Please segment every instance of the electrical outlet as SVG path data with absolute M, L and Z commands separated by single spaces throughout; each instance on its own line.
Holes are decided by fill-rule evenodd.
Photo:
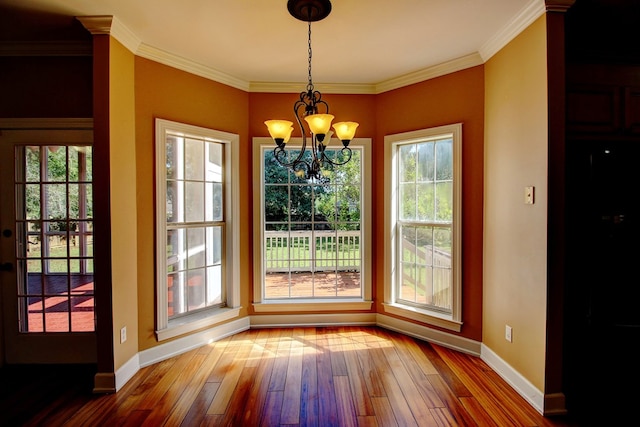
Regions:
M 512 342 L 512 327 L 508 325 L 505 325 L 505 338 L 508 342 Z
M 125 326 L 121 328 L 120 333 L 120 343 L 124 343 L 127 339 L 127 333 L 126 326 Z

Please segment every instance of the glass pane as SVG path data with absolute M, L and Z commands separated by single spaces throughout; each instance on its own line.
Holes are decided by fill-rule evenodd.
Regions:
M 25 155 L 26 179 L 27 182 L 40 182 L 40 146 L 28 146 Z M 22 181 L 21 179 L 17 179 L 18 182 Z
M 265 221 L 270 222 L 285 222 L 289 220 L 288 214 L 289 212 L 289 203 L 288 186 L 283 186 L 265 185 L 264 189 L 265 193 L 264 205 L 265 211 Z
M 201 140 L 187 139 L 185 141 L 185 179 L 189 180 L 204 181 L 204 145 Z
M 337 221 L 342 222 L 360 222 L 360 186 L 346 185 L 337 187 L 337 199 L 336 203 Z
M 289 187 L 291 195 L 290 204 L 291 222 L 311 221 L 312 206 L 311 187 L 306 185 L 303 186 L 298 185 Z
M 44 205 L 46 206 L 46 210 L 49 219 L 59 219 L 66 218 L 67 214 L 67 199 L 66 184 L 44 184 L 43 189 Z
M 68 170 L 69 172 L 68 181 L 72 182 L 76 182 L 80 180 L 81 173 L 80 168 L 80 162 L 82 161 L 79 156 L 78 147 L 70 146 L 68 148 L 69 153 Z
M 47 297 L 45 303 L 45 332 L 66 332 L 70 331 L 69 316 L 70 307 L 69 304 L 69 299 L 66 297 Z
M 90 182 L 92 181 L 92 147 L 90 146 L 85 146 L 81 148 L 85 155 L 85 181 Z
M 206 242 L 207 254 L 206 265 L 218 265 L 221 263 L 222 241 L 222 227 L 206 227 Z
M 46 167 L 47 171 L 46 178 L 47 181 L 65 181 L 67 178 L 66 146 L 47 146 L 47 160 Z
M 58 259 L 48 259 L 44 261 L 47 263 L 49 273 L 62 273 L 66 274 L 69 272 L 68 269 L 68 263 L 66 259 L 62 260 Z
M 178 152 L 178 139 L 172 136 L 167 136 L 165 141 L 166 159 L 166 180 L 183 178 L 177 174 L 177 170 L 182 168 L 177 166 L 181 164 L 181 161 L 177 158 Z
M 204 183 L 200 182 L 185 182 L 185 222 L 202 222 L 204 219 Z
M 402 227 L 401 251 L 400 258 L 401 261 L 415 262 L 416 248 L 416 227 Z
M 434 228 L 434 259 L 433 264 L 438 267 L 449 268 L 452 266 L 451 261 L 452 233 L 450 228 Z
M 425 182 L 426 181 L 434 181 L 434 171 L 435 167 L 434 160 L 434 142 L 425 142 L 417 145 L 418 154 L 417 177 L 417 181 Z
M 44 328 L 44 299 L 40 297 L 29 297 L 27 298 L 19 298 L 19 304 L 26 304 L 26 319 L 21 319 L 21 332 L 42 332 Z
M 220 265 L 209 267 L 207 269 L 206 301 L 206 304 L 209 305 L 218 304 L 222 303 L 222 269 Z
M 415 230 L 417 231 L 416 240 L 416 245 L 417 249 L 416 256 L 416 263 L 423 265 L 432 265 L 433 253 L 433 227 L 419 227 Z
M 399 163 L 398 167 L 399 181 L 400 183 L 409 182 L 415 182 L 416 176 L 416 150 L 415 144 L 411 144 L 400 146 L 399 151 Z
M 93 296 L 79 296 L 75 297 L 71 297 L 71 331 L 76 332 L 89 332 L 94 330 L 94 301 Z
M 28 184 L 24 186 L 19 184 L 15 186 L 17 192 L 25 191 L 25 205 L 26 209 L 25 216 L 21 215 L 18 215 L 18 219 L 23 219 L 32 220 L 41 218 L 40 188 L 40 184 Z M 22 211 L 22 208 L 17 210 Z
M 184 222 L 184 206 L 183 202 L 184 192 L 184 181 L 167 181 L 166 210 L 167 223 L 179 223 Z
M 288 170 L 284 167 L 283 167 L 276 161 L 272 150 L 266 150 L 263 152 L 264 156 L 264 180 L 265 184 L 284 183 L 288 183 Z
M 205 264 L 205 239 L 204 228 L 191 228 L 187 230 L 187 249 L 188 259 L 187 268 L 190 269 L 203 267 Z
M 436 180 L 440 181 L 445 180 L 453 180 L 453 143 L 452 139 L 444 140 L 438 141 L 436 145 L 436 161 L 437 167 L 436 176 Z
M 401 279 L 400 281 L 401 285 L 398 291 L 399 293 L 399 298 L 412 302 L 415 301 L 416 293 L 416 271 L 415 264 L 402 262 L 400 265 L 400 275 Z
M 207 197 L 205 208 L 206 206 L 206 221 L 223 221 L 223 188 L 221 183 L 206 183 L 206 199 Z
M 181 314 L 186 312 L 187 297 L 186 296 L 186 286 L 185 273 L 183 272 L 168 275 L 167 281 L 168 285 L 168 315 L 171 316 Z
M 441 221 L 446 221 L 450 222 L 453 221 L 453 182 L 443 182 L 436 184 L 436 220 Z
M 421 183 L 417 185 L 417 211 L 418 209 L 417 219 L 423 221 L 429 221 L 433 220 L 434 216 L 434 183 Z
M 78 187 L 77 213 L 77 217 L 81 219 L 88 219 L 93 217 L 93 205 L 92 184 L 79 184 Z
M 412 183 L 407 184 L 400 184 L 399 193 L 399 214 L 401 220 L 416 220 L 416 185 Z
M 184 262 L 186 258 L 186 229 L 179 229 L 175 230 L 167 230 L 167 272 L 174 272 L 185 268 Z
M 69 210 L 69 218 L 75 219 L 79 218 L 79 208 L 78 204 L 79 200 L 79 193 L 78 184 L 68 184 Z
M 223 181 L 223 177 L 222 170 L 223 172 L 222 155 L 222 144 L 218 143 L 207 142 L 206 146 L 207 148 L 208 154 L 206 166 L 206 181 L 221 182 Z
M 203 269 L 192 270 L 188 272 L 188 287 L 187 285 L 188 292 L 187 296 L 188 304 L 188 310 L 193 310 L 205 307 L 205 269 Z

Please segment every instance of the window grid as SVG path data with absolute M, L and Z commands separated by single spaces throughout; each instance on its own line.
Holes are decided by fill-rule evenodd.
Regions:
M 169 134 L 166 139 L 166 182 L 167 192 L 166 215 L 167 267 L 166 276 L 168 297 L 167 302 L 168 319 L 172 319 L 196 312 L 200 310 L 223 305 L 225 300 L 223 258 L 224 236 L 224 145 L 201 138 Z
M 453 193 L 453 139 L 448 137 L 429 139 L 397 145 L 397 158 L 398 184 L 397 211 L 399 215 L 397 231 L 398 253 L 399 264 L 395 299 L 399 302 L 412 306 L 425 307 L 448 314 L 452 313 L 452 263 L 451 258 L 453 211 L 452 207 Z
M 362 261 L 360 216 L 361 196 L 361 150 L 354 149 L 349 170 L 326 171 L 328 182 L 320 184 L 300 178 L 272 160 L 272 149 L 263 149 L 264 230 L 263 261 L 265 272 L 263 279 L 263 293 L 265 300 L 331 298 L 363 298 L 360 273 Z M 328 155 L 338 155 L 338 150 L 327 150 Z M 291 150 L 289 156 L 297 156 L 298 152 Z

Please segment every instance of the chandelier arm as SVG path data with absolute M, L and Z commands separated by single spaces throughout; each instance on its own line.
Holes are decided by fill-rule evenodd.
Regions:
M 327 163 L 332 165 L 335 166 L 339 166 L 344 165 L 350 161 L 352 156 L 352 150 L 348 147 L 343 147 L 340 151 L 342 154 L 346 153 L 347 157 L 347 159 L 341 162 L 337 162 L 332 160 L 323 152 L 322 153 L 321 160 L 323 163 Z

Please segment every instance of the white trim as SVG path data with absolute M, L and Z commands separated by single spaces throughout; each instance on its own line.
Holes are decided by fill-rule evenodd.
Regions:
M 376 313 L 333 313 L 329 314 L 325 313 L 323 314 L 298 314 L 294 315 L 288 314 L 256 315 L 251 316 L 251 328 L 295 327 L 311 327 L 334 326 L 372 326 L 376 325 Z
M 115 16 L 108 15 L 100 15 L 96 16 L 77 16 L 76 19 L 80 21 L 85 28 L 93 35 L 109 35 L 118 41 L 130 51 L 135 54 L 136 54 L 141 42 L 137 35 L 126 26 Z
M 462 144 L 462 123 L 448 125 L 384 136 L 384 205 L 384 273 L 383 277 L 384 293 L 384 311 L 455 331 L 460 331 L 462 320 L 462 258 L 461 254 L 462 242 Z M 396 302 L 396 248 L 397 244 L 396 237 L 397 207 L 395 201 L 396 175 L 396 147 L 400 144 L 419 142 L 444 135 L 451 135 L 453 139 L 453 171 L 454 175 L 452 237 L 453 246 L 452 261 L 452 314 L 448 316 L 422 308 L 418 309 Z
M 314 83 L 315 89 L 325 94 L 377 94 L 376 84 L 364 84 L 332 83 Z M 248 92 L 273 93 L 300 93 L 305 90 L 306 85 L 303 81 L 298 82 L 250 82 Z
M 485 345 L 481 343 L 481 352 L 480 357 L 485 362 L 519 394 L 539 412 L 542 414 L 544 413 L 544 394 L 539 390 L 530 382 L 516 370 Z
M 156 334 L 158 341 L 162 341 L 182 335 L 232 319 L 238 318 L 241 307 L 233 308 L 224 307 L 217 310 L 201 312 L 186 316 L 169 322 L 169 324 L 165 329 L 157 330 Z
M 411 73 L 407 74 L 381 82 L 375 85 L 375 94 L 377 94 L 396 89 L 442 76 L 484 64 L 481 57 L 476 51 L 474 53 L 439 64 Z
M 450 316 L 439 315 L 439 313 L 419 309 L 415 307 L 392 303 L 383 303 L 383 308 L 385 312 L 406 318 L 422 322 L 422 323 L 440 327 L 446 329 L 456 332 L 461 332 L 462 322 L 453 320 Z
M 231 195 L 237 194 L 239 177 L 239 135 L 162 119 L 156 119 L 155 126 L 156 175 L 155 173 L 156 194 L 166 195 L 166 148 L 165 139 L 167 133 L 171 133 L 216 141 L 225 144 L 225 166 L 224 170 L 225 214 L 225 280 L 226 308 L 215 308 L 169 321 L 167 310 L 156 309 L 156 335 L 158 340 L 169 339 L 216 323 L 238 317 L 240 308 L 240 293 L 239 220 L 240 214 L 238 198 Z M 156 197 L 156 255 L 166 252 L 166 240 L 158 237 L 166 235 L 166 214 L 165 197 Z M 168 297 L 165 285 L 162 293 L 158 289 L 158 278 L 166 277 L 166 256 L 156 256 L 156 308 L 167 307 Z
M 120 367 L 120 368 L 116 370 L 115 377 L 115 390 L 116 392 L 120 390 L 140 369 L 139 353 L 137 353 Z
M 508 23 L 484 43 L 479 49 L 479 53 L 485 63 L 498 52 L 536 20 L 546 12 L 545 0 L 531 0 L 518 14 L 513 20 Z
M 142 43 L 135 52 L 136 55 L 183 71 L 245 91 L 249 91 L 250 87 L 250 83 L 214 69 L 184 58 Z
M 424 326 L 411 322 L 382 314 L 377 313 L 376 318 L 376 325 L 388 329 L 414 337 L 428 342 L 432 342 L 441 346 L 466 353 L 475 356 L 480 356 L 481 350 L 481 343 L 477 341 Z
M 364 310 L 370 310 L 374 301 L 368 300 L 360 300 L 346 301 L 342 300 L 334 301 L 318 300 L 320 301 L 310 300 L 293 300 L 291 301 L 271 301 L 263 303 L 257 303 L 253 304 L 254 312 L 259 313 L 292 312 L 310 311 L 314 312 Z
M 246 330 L 250 329 L 250 317 L 244 317 L 212 328 L 164 343 L 138 353 L 140 362 L 140 367 L 142 368 L 203 346 Z

